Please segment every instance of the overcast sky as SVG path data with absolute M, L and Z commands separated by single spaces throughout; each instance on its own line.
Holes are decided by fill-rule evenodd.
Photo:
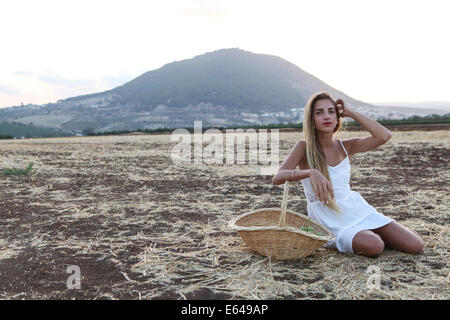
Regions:
M 107 90 L 122 84 L 145 72 L 159 68 L 165 64 L 224 48 L 238 48 L 257 53 L 276 55 L 291 62 L 337 89 L 355 98 L 369 103 L 388 102 L 450 101 L 450 40 L 449 0 L 404 1 L 396 0 L 357 1 L 316 0 L 300 1 L 266 0 L 175 0 L 145 1 L 125 0 L 121 1 L 79 0 L 1 0 L 0 5 L 0 37 L 2 44 L 0 51 L 0 107 L 31 103 L 42 104 L 73 96 Z

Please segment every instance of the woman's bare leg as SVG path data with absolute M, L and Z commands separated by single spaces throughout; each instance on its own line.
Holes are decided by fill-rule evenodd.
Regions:
M 375 233 L 370 230 L 362 230 L 355 235 L 352 241 L 352 246 L 354 254 L 359 254 L 364 256 L 371 257 L 378 256 L 383 252 L 385 245 L 381 237 Z
M 396 250 L 403 251 L 409 253 L 420 253 L 424 247 L 424 243 L 420 236 L 414 231 L 410 230 L 394 221 L 382 227 L 372 230 L 379 235 L 388 247 Z

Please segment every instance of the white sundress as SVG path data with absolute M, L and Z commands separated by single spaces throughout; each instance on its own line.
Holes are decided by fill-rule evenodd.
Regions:
M 372 230 L 386 225 L 394 220 L 381 214 L 372 206 L 357 192 L 350 189 L 350 161 L 346 150 L 340 139 L 339 141 L 346 154 L 345 159 L 335 166 L 328 166 L 329 173 L 336 200 L 341 212 L 339 213 L 322 204 L 315 194 L 309 178 L 301 179 L 301 181 L 307 201 L 307 209 L 309 217 L 327 228 L 335 235 L 335 239 L 323 245 L 328 248 L 333 247 L 342 252 L 348 252 L 353 253 L 352 241 L 354 236 L 360 231 L 365 230 Z

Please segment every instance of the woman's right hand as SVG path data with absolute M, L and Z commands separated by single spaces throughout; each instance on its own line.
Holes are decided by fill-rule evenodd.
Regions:
M 316 196 L 321 202 L 327 202 L 332 199 L 334 199 L 334 192 L 331 184 L 317 169 L 312 169 L 309 177 Z M 331 199 L 330 199 L 329 195 L 331 194 Z

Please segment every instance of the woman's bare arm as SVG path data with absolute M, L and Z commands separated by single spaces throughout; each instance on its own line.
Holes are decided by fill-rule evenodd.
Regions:
M 294 169 L 292 170 L 279 170 L 275 176 L 273 177 L 272 182 L 274 185 L 278 185 L 282 184 L 287 180 L 291 181 L 295 181 L 310 177 L 310 175 L 312 171 L 311 169 L 299 170 Z
M 273 177 L 272 182 L 273 184 L 278 185 L 283 184 L 287 180 L 292 181 L 296 181 L 301 179 L 308 178 L 311 172 L 311 169 L 301 170 L 297 170 L 295 169 L 298 165 L 303 159 L 306 153 L 306 145 L 304 141 L 299 141 L 293 148 L 287 158 L 280 167 L 276 175 Z
M 363 115 L 352 109 L 345 107 L 345 115 L 353 119 L 364 127 L 372 135 L 364 138 L 352 138 L 345 141 L 348 146 L 348 153 L 352 154 L 370 151 L 385 143 L 392 137 L 392 133 L 385 127 L 374 120 L 367 117 Z
M 297 181 L 306 178 L 310 178 L 312 187 L 313 187 L 316 197 L 320 199 L 320 201 L 324 202 L 329 200 L 329 195 L 334 199 L 334 191 L 330 182 L 316 169 L 311 169 L 297 170 L 295 169 L 304 158 L 306 154 L 306 145 L 305 141 L 299 141 L 294 147 L 287 158 L 278 170 L 277 174 L 273 177 L 272 182 L 273 184 L 278 185 L 283 184 L 286 180 L 293 181 Z
M 283 183 L 287 180 L 292 181 L 294 180 L 293 174 L 295 174 L 294 170 L 302 160 L 305 154 L 306 147 L 302 145 L 305 143 L 300 140 L 293 148 L 290 152 L 287 158 L 280 167 L 278 171 L 272 180 L 272 184 L 278 185 Z

